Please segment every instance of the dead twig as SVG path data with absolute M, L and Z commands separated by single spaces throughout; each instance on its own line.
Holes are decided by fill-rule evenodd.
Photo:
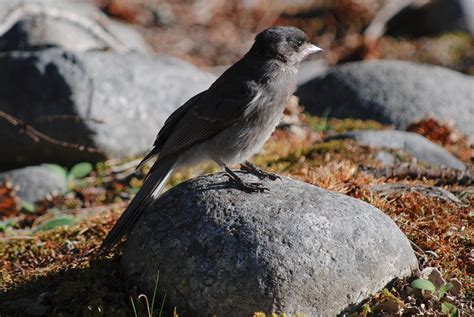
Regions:
M 456 184 L 464 186 L 469 186 L 474 183 L 473 176 L 469 170 L 459 170 L 445 167 L 441 168 L 437 167 L 431 167 L 427 168 L 418 166 L 414 164 L 402 164 L 395 166 L 388 166 L 383 168 L 379 168 L 364 166 L 359 167 L 361 171 L 370 173 L 376 177 L 380 177 L 402 179 L 428 179 L 435 180 L 435 185 L 452 185 Z
M 441 199 L 445 201 L 450 201 L 458 204 L 462 203 L 457 197 L 450 192 L 440 187 L 435 186 L 419 185 L 408 184 L 394 183 L 389 183 L 385 184 L 375 185 L 368 186 L 368 189 L 381 195 L 386 196 L 394 194 L 410 192 L 418 192 L 426 196 Z
M 0 118 L 3 118 L 13 126 L 18 128 L 20 132 L 28 136 L 36 143 L 40 142 L 41 140 L 52 144 L 64 147 L 75 149 L 80 151 L 84 151 L 92 153 L 102 153 L 101 151 L 95 148 L 76 144 L 58 140 L 47 135 L 37 130 L 30 125 L 19 119 L 15 117 L 0 110 Z
M 46 121 L 47 122 L 59 120 L 72 120 L 77 122 L 84 121 L 90 121 L 96 123 L 104 123 L 104 121 L 99 119 L 91 118 L 83 118 L 77 115 L 61 114 L 55 114 L 53 115 L 41 116 L 34 121 L 37 122 L 42 122 Z

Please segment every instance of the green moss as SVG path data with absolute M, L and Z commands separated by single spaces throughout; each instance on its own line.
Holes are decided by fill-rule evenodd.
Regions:
M 305 114 L 305 119 L 308 125 L 314 130 L 319 132 L 332 131 L 339 133 L 343 133 L 352 130 L 374 130 L 381 129 L 385 126 L 375 121 L 371 120 L 362 120 L 349 118 L 345 119 L 329 118 L 313 116 Z

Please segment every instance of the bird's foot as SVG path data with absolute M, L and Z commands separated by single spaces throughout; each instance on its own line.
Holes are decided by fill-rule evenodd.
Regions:
M 267 187 L 263 186 L 263 184 L 255 182 L 254 183 L 246 182 L 236 182 L 232 179 L 230 180 L 238 186 L 238 187 L 244 191 L 251 193 L 255 192 L 262 193 L 269 190 Z
M 254 175 L 261 179 L 265 179 L 267 178 L 273 181 L 278 179 L 282 180 L 280 176 L 269 172 L 264 171 L 253 164 L 249 162 L 245 162 L 241 165 L 240 170 L 245 171 Z
M 260 183 L 255 183 L 245 182 L 239 177 L 230 169 L 226 167 L 225 169 L 226 173 L 225 175 L 229 177 L 229 181 L 230 181 L 238 186 L 237 187 L 247 192 L 262 192 L 270 190 L 262 184 Z

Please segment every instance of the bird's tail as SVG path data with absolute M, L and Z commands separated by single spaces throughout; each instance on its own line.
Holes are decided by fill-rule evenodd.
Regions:
M 130 233 L 148 204 L 150 200 L 156 198 L 163 189 L 165 184 L 173 171 L 176 160 L 170 159 L 163 161 L 158 160 L 151 169 L 142 186 L 106 237 L 100 248 L 100 253 L 111 249 L 114 245 L 118 243 L 122 237 Z

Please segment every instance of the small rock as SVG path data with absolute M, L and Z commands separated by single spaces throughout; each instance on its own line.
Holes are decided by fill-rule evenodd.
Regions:
M 385 165 L 388 166 L 394 165 L 396 161 L 396 159 L 394 155 L 388 152 L 383 150 L 378 150 L 375 155 L 375 159 Z
M 31 202 L 35 202 L 44 198 L 49 194 L 62 193 L 67 190 L 68 184 L 66 178 L 47 166 L 32 166 L 28 167 L 12 170 L 6 172 L 0 173 L 0 183 L 6 180 L 10 180 L 14 186 L 19 188 L 19 191 L 15 194 L 24 201 Z
M 458 279 L 454 278 L 450 280 L 450 283 L 454 286 L 448 291 L 451 295 L 456 296 L 460 295 L 462 290 L 462 284 Z
M 122 267 L 127 276 L 146 291 L 152 291 L 155 283 L 156 271 L 160 272 L 159 292 L 166 293 L 171 303 L 191 315 L 244 316 L 257 311 L 316 316 L 333 316 L 355 305 L 382 288 L 395 277 L 409 275 L 417 266 L 416 258 L 408 240 L 389 217 L 365 202 L 288 178 L 263 183 L 270 191 L 263 193 L 247 193 L 231 186 L 223 173 L 197 177 L 174 187 L 149 206 L 128 238 L 122 259 Z M 251 175 L 238 172 L 245 182 L 254 182 L 260 180 Z
M 459 160 L 442 147 L 434 143 L 422 136 L 411 132 L 387 130 L 367 130 L 363 131 L 353 131 L 330 138 L 348 138 L 353 139 L 359 144 L 376 148 L 389 148 L 402 150 L 419 160 L 426 162 L 434 166 L 443 166 L 455 169 L 464 170 L 466 169 L 465 164 Z
M 447 282 L 443 279 L 442 275 L 438 269 L 433 267 L 427 267 L 422 270 L 420 278 L 429 280 L 430 281 L 435 285 L 436 289 L 437 289 L 446 283 Z
M 434 267 L 428 277 L 428 281 L 429 280 L 435 285 L 437 289 L 441 287 L 442 285 L 446 284 L 446 282 L 443 278 L 441 273 L 440 273 L 438 269 L 435 268 Z

